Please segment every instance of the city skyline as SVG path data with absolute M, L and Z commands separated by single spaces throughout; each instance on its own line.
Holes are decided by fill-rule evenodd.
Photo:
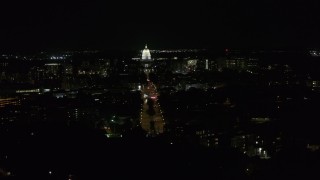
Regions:
M 0 178 L 18 179 L 146 179 L 157 177 L 164 179 L 178 178 L 211 179 L 287 179 L 291 178 L 310 179 L 319 175 L 320 159 L 320 133 L 318 123 L 320 92 L 320 35 L 318 5 L 316 1 L 302 1 L 280 2 L 271 0 L 257 2 L 229 0 L 203 0 L 183 2 L 165 0 L 100 2 L 94 0 L 86 1 L 45 2 L 35 1 L 7 2 L 1 3 L 0 19 Z
M 316 116 L 319 111 L 318 103 L 320 99 L 319 51 L 314 50 L 298 52 L 294 51 L 240 51 L 228 50 L 221 54 L 207 53 L 200 50 L 160 50 L 152 51 L 153 45 L 146 47 L 142 43 L 134 56 L 124 56 L 120 53 L 117 57 L 97 51 L 66 51 L 59 53 L 36 53 L 31 55 L 5 54 L 0 55 L 0 139 L 3 145 L 0 151 L 0 177 L 18 178 L 35 177 L 62 179 L 106 177 L 141 177 L 141 166 L 136 166 L 141 162 L 146 179 L 155 174 L 153 170 L 170 166 L 158 175 L 165 176 L 188 177 L 192 175 L 199 178 L 203 176 L 230 179 L 262 179 L 267 173 L 269 178 L 281 177 L 286 178 L 298 175 L 304 176 L 316 174 L 319 162 L 320 142 Z M 300 169 L 291 174 L 291 164 Z M 145 166 L 146 162 L 150 162 L 151 166 Z

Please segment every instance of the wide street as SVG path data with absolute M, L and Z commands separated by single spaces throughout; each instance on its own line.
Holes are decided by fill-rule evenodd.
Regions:
M 155 135 L 158 134 L 163 133 L 164 125 L 165 124 L 162 113 L 160 105 L 157 100 L 158 96 L 157 89 L 155 85 L 150 81 L 148 79 L 148 84 L 142 88 L 142 93 L 143 103 L 141 111 L 141 117 L 140 119 L 141 127 L 151 135 Z M 153 105 L 153 109 L 154 111 L 152 113 L 152 107 L 150 110 L 149 107 L 150 103 L 151 104 Z M 153 101 L 151 102 L 147 103 L 149 102 L 147 101 Z

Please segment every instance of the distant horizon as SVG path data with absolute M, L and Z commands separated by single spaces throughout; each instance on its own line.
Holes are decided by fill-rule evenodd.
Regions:
M 265 47 L 237 47 L 202 47 L 197 48 L 193 47 L 189 47 L 191 48 L 183 47 L 182 48 L 176 47 L 168 48 L 160 47 L 152 48 L 152 45 L 148 45 L 148 49 L 152 51 L 173 50 L 171 51 L 180 50 L 202 50 L 215 52 L 228 51 L 301 51 L 316 50 L 320 49 L 319 47 Z M 144 45 L 139 48 L 135 49 L 135 48 L 122 49 L 110 48 L 54 48 L 32 49 L 18 49 L 20 50 L 15 49 L 11 49 L 3 50 L 5 49 L 0 49 L 0 53 L 5 54 L 35 54 L 43 52 L 55 53 L 68 52 L 68 51 L 73 52 L 82 51 L 80 52 L 89 51 L 97 51 L 107 53 L 121 53 L 119 52 L 125 53 L 138 52 L 144 49 Z

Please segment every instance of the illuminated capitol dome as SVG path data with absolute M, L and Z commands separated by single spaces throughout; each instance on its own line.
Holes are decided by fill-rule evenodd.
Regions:
M 151 56 L 150 51 L 147 47 L 147 45 L 146 45 L 144 50 L 142 52 L 142 60 L 151 60 Z

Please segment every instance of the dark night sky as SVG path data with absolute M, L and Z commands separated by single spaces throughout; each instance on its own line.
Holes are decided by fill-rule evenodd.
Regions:
M 122 0 L 115 2 L 100 2 L 92 0 L 90 1 L 76 1 L 60 2 L 56 1 L 28 2 L 11 1 L 6 3 L 1 2 L 0 9 L 0 51 L 52 49 L 81 49 L 85 48 L 112 49 L 126 49 L 130 50 L 141 49 L 145 43 L 149 44 L 151 49 L 162 48 L 206 48 L 210 47 L 217 48 L 227 47 L 248 48 L 320 47 L 320 21 L 319 4 L 316 0 L 312 1 L 284 1 L 280 2 L 274 1 L 241 1 L 215 0 L 209 1 L 199 0 L 192 2 L 175 2 L 167 0 L 145 1 L 135 1 L 130 3 Z

